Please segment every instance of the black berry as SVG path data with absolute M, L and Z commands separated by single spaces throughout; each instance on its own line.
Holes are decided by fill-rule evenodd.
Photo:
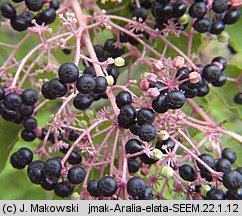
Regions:
M 15 110 L 21 106 L 22 104 L 22 99 L 19 94 L 11 92 L 12 93 L 7 94 L 4 98 L 3 100 L 3 104 L 6 108 L 11 110 Z
M 92 75 L 88 74 L 83 74 L 83 75 L 79 77 L 76 83 L 76 86 L 79 92 L 83 94 L 87 94 L 91 92 L 95 89 L 96 85 L 96 83 Z
M 30 131 L 34 130 L 37 126 L 37 120 L 35 118 L 31 117 L 24 119 L 23 124 L 23 125 L 25 129 Z
M 77 80 L 79 76 L 79 70 L 77 66 L 75 64 L 71 63 L 65 63 L 61 65 L 58 71 L 58 75 L 61 81 L 61 82 L 66 83 L 72 83 L 76 81 L 77 81 Z
M 194 168 L 187 164 L 185 164 L 179 167 L 179 174 L 181 177 L 182 178 L 185 180 L 192 182 L 192 181 L 196 180 L 197 176 L 196 177 L 196 173 L 194 169 Z
M 155 147 L 161 150 L 162 153 L 167 154 L 167 150 L 168 152 L 171 151 L 172 151 L 175 145 L 173 141 L 169 138 L 170 139 L 164 140 L 159 140 L 156 142 L 156 146 Z
M 155 111 L 159 113 L 163 113 L 167 112 L 169 108 L 168 107 L 166 103 L 165 104 L 165 100 L 166 96 L 164 94 L 160 94 L 156 99 L 152 101 L 152 107 Z
M 34 140 L 36 137 L 36 135 L 34 131 L 29 131 L 25 129 L 23 131 L 22 129 L 21 135 L 22 139 L 26 141 L 30 141 L 29 142 Z
M 208 82 L 214 82 L 218 79 L 222 72 L 221 71 L 217 65 L 213 64 L 209 64 L 207 65 L 203 68 L 202 75 Z
M 62 165 L 61 164 L 60 160 L 57 158 L 52 158 L 48 159 L 45 163 L 44 168 L 44 172 L 46 176 L 52 176 L 57 177 L 57 178 L 61 176 Z
M 146 188 L 146 184 L 143 179 L 142 179 L 139 177 L 134 177 L 130 179 L 127 183 L 127 191 L 130 195 L 134 197 L 139 196 L 143 196 L 145 192 Z
M 74 98 L 73 103 L 73 104 L 75 108 L 80 110 L 84 110 L 90 107 L 92 103 L 94 100 L 94 99 L 91 95 L 85 94 L 83 95 L 79 94 Z
M 139 130 L 139 134 L 138 134 L 140 139 L 144 141 L 149 142 L 155 139 L 156 135 L 156 131 L 157 132 L 155 127 L 153 125 L 146 123 L 147 124 L 142 124 Z
M 139 162 L 136 160 L 132 158 L 129 158 L 128 161 L 128 169 L 129 173 L 135 173 L 139 170 L 140 166 L 140 162 Z
M 106 90 L 108 85 L 107 80 L 105 77 L 101 76 L 97 76 L 95 79 L 96 84 L 95 86 L 94 93 L 99 94 L 101 94 L 105 92 Z
M 223 176 L 223 183 L 226 188 L 230 190 L 235 190 L 241 187 L 242 187 L 242 175 L 238 172 L 234 170 L 226 172 L 225 172 Z
M 223 20 L 224 24 L 230 24 L 228 25 L 233 24 L 234 24 L 240 19 L 240 15 L 241 13 L 239 9 L 229 9 L 226 13 L 226 14 Z
M 123 106 L 131 104 L 132 100 L 132 98 L 131 94 L 127 91 L 121 91 L 116 97 L 116 103 L 119 109 L 121 109 Z
M 44 175 L 44 162 L 40 161 L 41 160 L 37 160 L 32 162 L 28 165 L 27 173 L 29 178 L 32 183 L 37 184 L 41 184 L 42 180 L 45 178 Z
M 139 8 L 137 8 L 133 10 L 132 15 L 134 18 L 135 16 L 138 22 L 141 18 L 142 23 L 143 22 L 146 20 L 147 16 L 147 12 L 145 8 L 141 7 Z
M 224 158 L 220 158 L 216 163 L 215 168 L 216 171 L 221 172 L 225 172 L 230 171 L 232 166 L 230 161 Z
M 155 119 L 155 114 L 152 109 L 146 108 L 141 108 L 137 113 L 137 120 L 138 124 L 142 125 L 143 124 L 148 123 L 152 124 Z
M 203 18 L 201 19 L 196 19 L 195 23 L 194 21 L 194 26 L 195 30 L 199 32 L 200 33 L 205 33 L 209 31 L 211 27 L 211 23 L 212 24 L 210 19 L 208 18 Z
M 185 103 L 185 99 L 186 99 L 184 94 L 181 92 L 177 90 L 172 90 L 168 92 L 166 98 L 165 97 L 165 102 L 168 108 L 173 109 L 177 109 L 181 108 L 184 104 Z
M 228 160 L 232 163 L 233 163 L 237 160 L 237 156 L 235 151 L 233 149 L 229 148 L 226 148 L 222 150 L 222 158 L 224 158 Z
M 71 185 L 70 182 L 66 181 L 64 181 L 57 183 L 57 184 L 54 189 L 56 195 L 63 198 L 66 197 L 70 196 L 73 193 L 74 189 Z
M 59 6 L 59 1 L 57 0 L 51 0 L 49 4 L 49 7 L 55 9 L 53 10 L 58 10 L 60 5 Z
M 213 188 L 207 192 L 206 196 L 207 200 L 225 200 L 225 193 L 220 189 Z
M 234 102 L 238 104 L 242 104 L 242 92 L 238 93 L 234 96 Z
M 58 178 L 54 177 L 46 177 L 42 180 L 41 185 L 41 187 L 46 190 L 49 191 L 54 189 L 58 182 Z
M 14 19 L 16 16 L 16 12 L 15 8 L 12 6 L 13 5 L 7 2 L 3 2 L 1 5 L 1 13 L 3 17 L 10 19 Z
M 214 0 L 212 4 L 212 10 L 216 13 L 221 13 L 225 12 L 228 8 L 228 0 Z
M 97 186 L 97 190 L 100 196 L 109 197 L 115 194 L 117 190 L 117 183 L 115 179 L 113 177 L 109 176 L 104 176 L 106 177 L 103 177 L 98 181 Z
M 25 3 L 28 9 L 32 11 L 40 11 L 42 9 L 44 2 L 43 0 L 25 0 Z
M 209 167 L 214 168 L 216 163 L 213 157 L 205 153 L 200 155 L 199 154 L 199 158 L 206 163 Z M 206 171 L 207 173 L 207 170 L 203 165 L 198 162 L 197 163 L 197 164 L 199 168 L 201 171 Z
M 139 140 L 135 139 L 132 139 L 128 140 L 125 146 L 125 149 L 127 153 L 131 154 L 136 153 L 143 150 L 144 148 L 142 144 Z
M 87 187 L 87 191 L 91 194 L 90 195 L 94 197 L 99 197 L 100 195 L 98 192 L 97 188 L 98 180 L 92 180 L 88 183 Z
M 189 9 L 189 13 L 191 17 L 196 18 L 203 18 L 206 14 L 207 12 L 206 3 L 202 2 L 195 2 L 194 5 L 193 3 Z
M 136 110 L 130 105 L 127 105 L 123 106 L 120 110 L 120 112 L 118 116 L 118 120 L 119 124 L 129 125 L 130 124 L 134 122 L 136 117 Z
M 79 166 L 73 166 L 68 172 L 68 173 L 67 177 L 69 182 L 73 184 L 81 184 L 79 183 L 83 182 L 84 179 L 86 174 L 85 170 L 83 168 Z

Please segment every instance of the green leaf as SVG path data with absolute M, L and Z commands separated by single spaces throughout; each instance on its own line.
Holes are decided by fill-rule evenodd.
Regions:
M 6 162 L 11 151 L 18 139 L 18 134 L 21 128 L 19 125 L 16 125 L 12 123 L 7 122 L 2 119 L 0 119 L 0 138 L 1 142 L 0 147 L 0 172 L 3 170 L 6 164 Z

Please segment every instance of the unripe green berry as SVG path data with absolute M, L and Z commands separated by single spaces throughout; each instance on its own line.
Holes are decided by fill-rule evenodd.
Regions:
M 189 21 L 189 16 L 186 14 L 183 15 L 183 16 L 179 18 L 179 21 L 181 25 L 184 25 L 188 23 Z
M 86 110 L 85 112 L 86 116 L 90 119 L 94 117 L 95 114 L 93 110 Z
M 227 32 L 223 31 L 222 33 L 217 36 L 217 39 L 218 41 L 223 43 L 228 42 L 229 38 L 229 34 Z
M 200 193 L 203 197 L 206 197 L 207 192 L 211 190 L 211 187 L 208 185 L 206 185 L 202 187 L 201 186 Z
M 163 156 L 163 154 L 159 149 L 155 148 L 152 150 L 153 157 L 152 155 L 152 158 L 156 160 L 160 160 Z
M 74 200 L 80 200 L 80 194 L 76 192 L 75 192 L 71 195 L 71 199 Z
M 80 127 L 85 128 L 89 125 L 88 124 L 87 121 L 83 120 L 82 119 L 79 123 Z
M 169 178 L 173 176 L 174 170 L 169 166 L 164 166 L 161 171 L 162 175 L 166 177 L 167 178 Z
M 169 133 L 165 130 L 161 130 L 159 134 L 159 138 L 164 141 L 165 139 L 166 141 L 169 137 Z
M 106 77 L 108 85 L 111 86 L 114 84 L 114 80 L 113 76 L 110 75 Z

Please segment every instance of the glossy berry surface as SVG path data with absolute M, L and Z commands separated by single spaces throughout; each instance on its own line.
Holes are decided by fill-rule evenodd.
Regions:
M 138 200 L 153 200 L 154 195 L 154 191 L 149 187 L 146 187 L 144 194 L 140 196 L 138 196 Z
M 23 101 L 22 100 L 21 96 L 19 94 L 15 93 L 10 93 L 6 95 L 3 100 L 3 104 L 7 109 L 14 110 L 20 107 L 21 106 Z
M 241 93 L 237 93 L 234 97 L 234 102 L 238 104 L 242 104 L 242 91 Z
M 129 140 L 128 140 L 125 146 L 125 149 L 127 153 L 132 154 L 143 150 L 144 148 L 142 144 L 139 140 L 135 139 L 131 139 Z
M 142 124 L 139 130 L 139 134 L 138 134 L 140 139 L 144 141 L 149 142 L 155 139 L 156 135 L 156 131 L 157 132 L 155 127 L 153 125 L 146 123 L 144 124 Z
M 74 98 L 73 103 L 73 104 L 75 108 L 80 110 L 84 110 L 90 107 L 92 103 L 94 100 L 94 99 L 91 95 L 85 94 L 83 95 L 79 94 Z
M 95 89 L 96 85 L 96 83 L 92 75 L 87 74 L 83 74 L 85 75 L 80 76 L 77 81 L 76 84 L 76 86 L 79 92 L 83 94 L 87 94 L 91 92 Z
M 212 10 L 217 13 L 221 13 L 225 12 L 228 8 L 229 4 L 228 6 L 228 0 L 214 0 L 212 4 Z
M 93 76 L 94 77 L 96 77 L 96 73 L 94 68 L 92 67 L 94 66 L 87 66 L 89 67 L 85 67 L 84 71 L 83 69 L 83 74 L 89 74 Z
M 169 108 L 168 107 L 165 101 L 166 97 L 164 94 L 160 94 L 156 99 L 152 101 L 152 107 L 155 111 L 159 113 L 163 113 L 167 112 Z
M 54 189 L 58 182 L 58 178 L 54 177 L 45 177 L 41 182 L 41 187 L 46 190 L 49 191 Z
M 201 18 L 203 19 L 196 19 L 196 21 L 194 23 L 194 27 L 197 32 L 201 33 L 205 33 L 209 31 L 211 27 L 212 24 L 210 19 L 206 18 Z
M 49 7 L 55 9 L 53 10 L 58 10 L 60 6 L 59 1 L 57 0 L 51 0 L 49 4 Z
M 210 65 L 206 65 L 203 69 L 202 74 L 205 79 L 209 82 L 214 82 L 218 79 L 221 74 L 221 71 L 217 65 L 213 64 L 208 64 Z
M 105 51 L 108 52 L 111 56 L 111 57 L 115 58 L 120 56 L 124 53 L 124 49 L 123 47 L 121 48 L 116 47 L 115 45 L 116 41 L 113 39 L 109 39 L 105 42 L 104 47 Z
M 41 184 L 42 180 L 45 178 L 44 175 L 44 162 L 40 161 L 41 160 L 37 160 L 32 162 L 28 165 L 27 174 L 31 182 L 35 184 Z
M 168 152 L 173 150 L 173 149 L 175 145 L 173 141 L 169 138 L 170 139 L 164 140 L 159 140 L 156 142 L 156 146 L 155 147 L 161 150 L 162 153 L 167 154 L 167 150 Z
M 221 172 L 226 172 L 231 170 L 232 166 L 231 162 L 228 160 L 224 158 L 220 158 L 216 163 L 215 168 L 216 171 Z
M 87 190 L 91 196 L 95 197 L 99 197 L 100 195 L 98 192 L 97 188 L 98 180 L 93 180 L 89 181 L 89 182 L 87 186 Z
M 2 3 L 1 4 L 1 12 L 2 16 L 6 18 L 13 19 L 16 17 L 16 11 L 14 7 L 9 3 L 8 2 L 4 2 Z
M 34 130 L 37 126 L 37 120 L 35 118 L 31 117 L 24 119 L 23 124 L 23 125 L 25 129 L 30 131 Z
M 82 159 L 82 155 L 75 151 L 72 151 L 72 152 L 67 160 L 70 164 L 75 165 L 77 165 L 81 163 Z
M 57 158 L 50 158 L 52 159 L 48 159 L 45 163 L 44 168 L 44 172 L 46 176 L 53 176 L 58 178 L 59 176 L 60 178 L 62 166 L 59 159 Z
M 48 94 L 52 97 L 56 98 L 59 97 L 63 97 L 67 92 L 67 88 L 66 84 L 64 84 L 57 78 L 53 78 L 55 79 L 50 80 L 47 87 Z
M 94 93 L 99 94 L 101 94 L 105 92 L 107 88 L 108 85 L 107 80 L 105 77 L 101 76 L 97 76 L 95 79 L 95 84 L 96 82 L 95 86 Z
M 207 192 L 206 196 L 207 200 L 224 200 L 225 198 L 225 193 L 220 189 L 213 188 Z
M 136 117 L 136 110 L 130 105 L 127 105 L 123 106 L 120 110 L 120 114 L 119 112 L 118 119 L 119 123 L 123 124 L 128 125 L 134 122 Z
M 238 22 L 238 21 L 240 18 L 241 13 L 240 10 L 236 9 L 229 9 L 226 13 L 226 14 L 223 20 L 224 23 L 230 25 L 235 23 Z
M 224 158 L 228 160 L 232 163 L 233 163 L 237 160 L 237 156 L 235 151 L 233 149 L 229 148 L 226 148 L 222 150 L 222 158 Z
M 186 99 L 184 94 L 181 92 L 177 90 L 172 90 L 168 92 L 166 98 L 165 97 L 165 102 L 168 108 L 173 109 L 177 109 L 181 108 L 184 104 L 185 103 L 185 99 Z
M 57 184 L 54 189 L 55 194 L 60 197 L 65 198 L 63 197 L 67 197 L 69 196 L 73 193 L 74 189 L 71 185 L 70 182 L 66 181 L 64 181 L 57 183 Z
M 134 17 L 138 20 L 137 21 L 141 20 L 142 22 L 146 20 L 147 16 L 147 12 L 145 8 L 141 7 L 139 8 L 137 8 L 133 10 L 132 15 Z
M 25 105 L 34 105 L 38 100 L 38 94 L 35 90 L 31 89 L 27 89 L 23 91 L 21 96 L 22 100 Z
M 34 140 L 36 137 L 36 135 L 34 131 L 32 131 L 24 129 L 23 131 L 22 129 L 21 135 L 22 139 L 29 142 Z
M 197 177 L 195 172 L 194 168 L 187 164 L 185 164 L 179 167 L 179 174 L 181 177 L 182 178 L 185 180 L 192 182 L 192 181 L 196 180 Z
M 127 183 L 127 191 L 130 195 L 134 197 L 139 196 L 143 196 L 145 192 L 146 188 L 146 184 L 143 179 L 142 179 L 139 177 L 134 177 L 130 179 L 129 180 Z
M 146 108 L 141 108 L 137 113 L 137 121 L 139 125 L 140 125 L 147 123 L 151 123 L 149 124 L 153 123 L 154 119 L 155 121 L 155 114 L 152 109 Z
M 97 189 L 98 193 L 100 196 L 109 197 L 113 195 L 117 190 L 117 183 L 115 179 L 113 177 L 109 176 L 104 176 L 106 177 L 102 177 L 98 182 L 97 185 Z
M 240 188 L 241 186 L 242 188 L 242 175 L 238 172 L 234 170 L 226 172 L 225 172 L 223 176 L 223 183 L 226 188 L 230 190 L 235 190 Z
M 118 107 L 120 110 L 123 106 L 131 104 L 132 100 L 132 98 L 131 94 L 127 91 L 122 91 L 116 96 L 116 100 L 115 100 Z
M 190 8 L 189 9 L 189 13 L 191 17 L 196 18 L 202 18 L 206 15 L 207 11 L 206 4 L 203 2 L 197 2 L 193 4 L 192 4 Z
M 61 65 L 58 71 L 58 75 L 61 81 L 61 82 L 66 83 L 72 83 L 76 81 L 77 81 L 77 80 L 79 76 L 79 70 L 77 66 L 75 64 L 71 63 L 65 63 Z
M 86 174 L 85 170 L 83 168 L 79 166 L 73 166 L 68 172 L 68 173 L 67 177 L 69 182 L 73 184 L 81 184 L 79 183 L 83 182 L 84 179 Z
M 208 154 L 204 153 L 204 154 L 199 155 L 199 158 L 206 163 L 209 167 L 214 168 L 216 163 L 215 162 L 214 158 Z M 203 171 L 207 171 L 207 170 L 203 165 L 198 162 L 197 163 L 197 164 L 200 170 Z
M 136 160 L 132 158 L 129 158 L 128 161 L 128 169 L 129 173 L 134 173 L 138 172 L 138 171 L 140 167 L 140 162 L 139 162 Z
M 28 9 L 32 11 L 40 11 L 42 9 L 44 2 L 43 0 L 25 0 L 25 3 Z

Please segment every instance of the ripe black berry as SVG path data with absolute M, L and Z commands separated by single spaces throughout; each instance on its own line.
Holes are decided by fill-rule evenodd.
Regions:
M 131 104 L 132 100 L 132 98 L 131 94 L 127 91 L 121 91 L 116 97 L 116 103 L 119 109 L 121 109 L 123 106 Z
M 202 97 L 208 94 L 210 89 L 209 88 L 209 87 L 205 82 L 202 86 L 197 89 L 198 90 L 197 95 L 198 97 Z
M 125 149 L 127 153 L 131 154 L 136 153 L 143 150 L 144 148 L 142 144 L 139 140 L 135 139 L 132 139 L 128 140 L 125 146 Z
M 98 181 L 97 186 L 97 190 L 100 196 L 109 197 L 115 194 L 117 190 L 117 183 L 115 179 L 113 177 L 109 176 L 104 176 L 106 177 L 103 177 Z
M 101 94 L 105 92 L 107 88 L 108 85 L 107 80 L 106 78 L 102 76 L 99 76 L 95 78 L 96 85 L 95 86 L 94 93 L 99 94 Z
M 163 113 L 167 112 L 169 108 L 168 107 L 166 103 L 165 104 L 165 100 L 166 96 L 164 94 L 160 94 L 156 99 L 152 101 L 152 107 L 155 111 L 159 113 Z
M 76 83 L 76 86 L 79 92 L 83 94 L 87 94 L 92 92 L 95 89 L 96 83 L 92 75 L 88 74 L 83 74 L 83 75 L 79 77 Z
M 49 4 L 49 7 L 55 9 L 53 10 L 58 10 L 59 8 L 59 1 L 57 0 L 51 0 Z
M 222 158 L 224 158 L 228 160 L 232 163 L 233 163 L 237 160 L 237 156 L 235 151 L 233 149 L 229 148 L 226 148 L 222 150 Z
M 214 0 L 212 4 L 212 10 L 216 13 L 221 13 L 225 12 L 228 8 L 228 0 Z
M 120 112 L 118 116 L 118 120 L 119 124 L 129 125 L 130 124 L 134 122 L 136 117 L 136 110 L 130 105 L 127 105 L 123 106 L 120 110 Z
M 74 189 L 71 185 L 70 182 L 66 181 L 64 181 L 57 183 L 57 184 L 54 189 L 56 195 L 63 198 L 66 197 L 70 196 L 73 193 Z
M 19 107 L 18 111 L 19 109 L 19 113 L 20 113 L 22 117 L 28 117 L 32 115 L 34 111 L 34 108 L 32 106 L 28 106 L 23 104 Z
M 116 84 L 118 78 L 120 73 L 118 69 L 116 67 L 110 66 L 109 66 L 107 70 L 109 76 L 110 74 L 114 79 L 114 84 Z
M 72 152 L 67 160 L 70 164 L 75 165 L 80 164 L 82 160 L 82 155 L 75 151 L 72 151 Z
M 138 134 L 140 139 L 144 141 L 149 142 L 155 139 L 156 135 L 156 131 L 157 133 L 155 126 L 154 126 L 150 124 L 146 123 L 147 124 L 142 124 L 139 130 L 139 134 Z
M 94 77 L 96 77 L 96 73 L 94 67 L 93 66 L 89 66 L 87 67 L 83 70 L 83 74 L 89 74 L 93 76 Z
M 220 158 L 216 163 L 215 168 L 216 171 L 221 172 L 225 172 L 230 171 L 232 166 L 230 161 L 224 158 Z
M 85 170 L 83 168 L 79 166 L 73 166 L 68 172 L 68 173 L 67 177 L 69 182 L 73 184 L 81 184 L 79 183 L 83 182 L 84 179 L 86 174 Z
M 24 90 L 21 96 L 24 104 L 27 105 L 34 105 L 38 100 L 38 94 L 35 90 L 31 89 L 28 89 Z
M 178 18 L 182 17 L 185 13 L 187 9 L 187 6 L 184 2 L 181 2 L 173 4 L 173 10 L 172 17 L 174 18 Z
M 25 3 L 28 9 L 32 11 L 40 11 L 42 9 L 44 2 L 43 0 L 25 0 Z
M 93 47 L 96 54 L 98 58 L 103 57 L 105 54 L 105 50 L 103 46 L 101 45 L 96 45 Z
M 42 95 L 47 99 L 52 100 L 57 98 L 53 95 L 51 95 L 48 89 L 49 82 L 45 82 L 42 86 L 41 91 Z
M 146 20 L 147 16 L 147 12 L 145 8 L 141 7 L 139 8 L 137 8 L 133 10 L 132 15 L 132 16 L 137 18 L 136 19 L 138 22 L 141 18 L 141 22 L 144 22 Z
M 195 2 L 194 5 L 193 3 L 189 9 L 189 13 L 191 17 L 196 18 L 203 18 L 206 14 L 207 12 L 206 3 L 202 2 Z
M 225 27 L 224 23 L 221 21 L 216 21 L 212 23 L 211 28 L 209 32 L 212 34 L 218 35 L 219 34 L 223 32 Z
M 209 31 L 211 27 L 211 23 L 212 24 L 210 19 L 206 18 L 201 18 L 203 19 L 198 19 L 194 22 L 194 26 L 195 30 L 199 32 L 200 33 L 205 33 Z
M 143 179 L 142 179 L 139 177 L 134 177 L 130 179 L 129 180 L 127 183 L 127 191 L 130 195 L 134 197 L 139 196 L 143 196 L 145 192 L 146 188 L 146 184 Z
M 140 162 L 139 162 L 133 158 L 129 158 L 128 161 L 128 169 L 129 173 L 135 173 L 139 170 L 140 166 Z
M 149 84 L 149 88 L 157 88 L 162 91 L 159 92 L 161 93 L 166 93 L 168 91 L 166 85 L 165 85 L 162 83 L 158 81 L 157 82 L 151 83 Z M 162 89 L 164 90 L 161 90 Z
M 192 181 L 196 180 L 197 176 L 196 177 L 196 173 L 194 169 L 194 168 L 187 164 L 185 164 L 179 167 L 179 174 L 181 177 L 182 178 L 185 180 L 192 182 Z
M 10 19 L 14 19 L 16 16 L 16 11 L 14 7 L 9 3 L 7 2 L 3 2 L 1 5 L 1 13 L 3 17 Z
M 7 94 L 4 98 L 3 100 L 3 104 L 7 109 L 11 110 L 15 110 L 21 106 L 22 104 L 22 100 L 19 94 L 11 92 L 12 93 Z
M 180 68 L 177 70 L 176 77 L 179 77 L 178 81 L 179 79 L 179 81 L 185 79 L 187 79 L 189 75 L 190 71 L 187 67 L 183 67 L 181 68 Z
M 242 198 L 242 188 L 239 188 L 239 189 L 231 191 L 229 189 L 226 193 L 226 199 L 231 200 L 241 200 Z
M 87 187 L 87 191 L 91 194 L 90 195 L 94 197 L 99 197 L 100 196 L 97 189 L 98 180 L 92 180 L 88 183 Z
M 50 24 L 54 22 L 56 17 L 56 11 L 52 8 L 47 8 L 47 9 L 38 14 L 37 13 L 36 20 L 39 25 L 42 25 L 44 23 L 46 25 Z
M 16 110 L 10 110 L 5 107 L 4 106 L 1 102 L 1 114 L 3 119 L 7 121 L 15 121 L 17 118 L 18 120 L 19 114 Z
M 79 136 L 79 133 L 75 132 L 77 131 L 71 130 L 69 133 L 68 139 L 71 141 L 74 141 L 72 142 L 76 141 Z
M 148 154 L 144 154 L 140 155 L 140 160 L 145 164 L 150 164 L 148 165 L 153 164 L 157 163 L 158 160 L 156 160 L 148 156 L 146 155 Z
M 153 4 L 154 2 L 155 4 L 155 0 L 141 0 L 140 2 L 141 6 L 147 9 L 151 8 Z
M 58 178 L 51 176 L 53 177 L 46 177 L 42 180 L 41 185 L 42 188 L 48 191 L 53 190 L 57 184 L 58 182 Z
M 129 126 L 130 132 L 135 135 L 138 135 L 140 127 L 139 123 L 138 125 L 138 122 L 135 121 L 134 123 Z
M 145 192 L 143 195 L 138 197 L 138 200 L 152 200 L 154 195 L 153 193 L 154 193 L 152 189 L 148 187 L 146 187 Z
M 225 200 L 225 193 L 220 189 L 213 188 L 207 192 L 206 196 L 207 200 Z
M 4 88 L 0 86 L 0 101 L 4 98 L 5 94 L 5 92 Z
M 242 92 L 238 93 L 234 96 L 234 102 L 238 104 L 242 104 Z
M 175 145 L 173 141 L 169 138 L 170 139 L 164 140 L 159 140 L 156 142 L 156 146 L 154 146 L 158 149 L 160 149 L 162 153 L 167 154 L 167 150 L 168 152 L 171 151 L 172 151 Z
M 179 85 L 179 90 L 185 91 L 184 92 L 184 94 L 186 98 L 192 98 L 196 96 L 197 96 L 198 90 L 196 88 L 192 88 L 188 81 L 186 82 L 185 82 Z
M 222 73 L 215 82 L 212 82 L 212 85 L 216 87 L 220 87 L 226 84 L 227 76 L 226 74 Z
M 221 71 L 217 65 L 213 64 L 209 64 L 207 65 L 203 68 L 202 75 L 208 82 L 214 82 L 218 79 L 222 72 Z
M 124 53 L 124 49 L 123 47 L 121 48 L 115 47 L 115 45 L 116 41 L 113 39 L 109 39 L 105 42 L 104 47 L 105 51 L 109 53 L 111 56 L 111 57 L 115 58 L 120 56 Z
M 20 17 L 24 19 L 27 26 L 28 27 L 32 26 L 34 24 L 31 23 L 34 18 L 35 20 L 35 16 L 32 12 L 28 11 L 23 11 L 25 12 L 21 13 Z
M 63 53 L 67 55 L 70 55 L 72 51 L 71 49 L 65 48 L 61 50 L 63 51 Z
M 226 13 L 226 14 L 223 20 L 224 24 L 234 24 L 240 19 L 240 15 L 241 13 L 239 9 L 229 9 Z
M 67 92 L 67 88 L 66 84 L 62 83 L 61 82 L 58 78 L 53 78 L 55 79 L 50 80 L 48 84 L 48 91 L 50 95 L 50 96 L 58 98 L 56 97 L 63 97 Z
M 236 167 L 238 168 L 234 169 L 242 175 L 242 167 Z
M 27 29 L 29 26 L 26 22 L 25 19 L 19 16 L 14 17 L 16 18 L 11 19 L 10 23 L 13 29 L 17 31 L 21 32 Z
M 85 94 L 83 95 L 79 94 L 74 98 L 73 103 L 73 104 L 75 108 L 80 110 L 84 110 L 90 107 L 92 103 L 94 100 L 94 98 L 90 95 Z
M 177 90 L 172 90 L 168 92 L 166 98 L 165 97 L 165 102 L 168 108 L 173 109 L 177 109 L 181 108 L 184 104 L 185 103 L 185 99 L 186 99 L 184 94 L 181 92 Z
M 37 184 L 41 184 L 42 180 L 45 178 L 44 175 L 44 162 L 40 161 L 41 160 L 37 160 L 32 162 L 28 165 L 27 173 L 29 178 L 32 183 Z
M 25 129 L 30 131 L 34 130 L 37 126 L 37 120 L 35 118 L 31 117 L 24 119 L 23 124 L 23 125 Z
M 137 113 L 137 122 L 141 125 L 147 123 L 151 123 L 149 124 L 153 123 L 154 119 L 155 121 L 155 114 L 152 109 L 146 108 L 141 108 Z
M 26 164 L 22 163 L 22 162 L 19 157 L 19 154 L 16 152 L 12 154 L 10 158 L 10 162 L 13 168 L 17 169 L 21 169 L 25 168 Z
M 23 131 L 22 129 L 21 135 L 22 139 L 26 141 L 30 141 L 29 142 L 34 140 L 36 137 L 36 135 L 34 131 L 29 131 L 24 129 Z
M 206 163 L 209 167 L 214 168 L 216 163 L 213 157 L 205 153 L 200 155 L 199 154 L 199 158 Z M 203 165 L 198 162 L 197 163 L 197 164 L 199 168 L 201 171 L 206 171 L 207 173 L 207 170 Z
M 227 64 L 227 60 L 223 57 L 222 56 L 218 56 L 218 57 L 213 58 L 212 63 L 217 62 L 221 64 L 222 66 L 222 70 L 221 68 L 222 71 L 226 68 Z
M 46 176 L 52 176 L 57 177 L 57 178 L 61 176 L 61 172 L 62 166 L 60 160 L 57 158 L 52 158 L 48 159 L 45 163 L 44 168 L 44 172 Z
M 238 172 L 234 170 L 226 172 L 225 172 L 223 176 L 223 183 L 226 188 L 230 190 L 235 190 L 240 188 L 241 186 L 242 188 L 242 175 Z
M 72 83 L 76 81 L 77 81 L 77 80 L 79 76 L 79 70 L 77 66 L 75 64 L 71 63 L 65 63 L 61 65 L 58 71 L 58 75 L 61 81 L 61 82 L 66 83 Z

